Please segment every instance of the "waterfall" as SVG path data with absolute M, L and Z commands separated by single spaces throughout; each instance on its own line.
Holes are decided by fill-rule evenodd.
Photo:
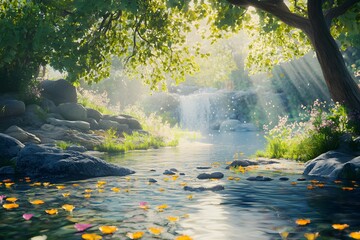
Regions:
M 180 126 L 184 129 L 193 130 L 208 131 L 212 125 L 220 119 L 225 117 L 222 110 L 226 107 L 224 100 L 226 100 L 224 95 L 217 92 L 204 92 L 200 93 L 197 93 L 186 95 L 179 96 L 180 103 L 179 108 L 180 106 L 179 116 L 180 114 Z

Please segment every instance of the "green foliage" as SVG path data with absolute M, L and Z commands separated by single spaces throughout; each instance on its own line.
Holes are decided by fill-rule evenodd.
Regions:
M 136 132 L 131 133 L 133 134 L 124 134 L 124 140 L 120 142 L 115 130 L 110 129 L 106 133 L 104 142 L 100 145 L 94 148 L 99 151 L 110 152 L 124 152 L 132 150 L 145 150 L 151 148 L 157 148 L 167 146 L 176 146 L 178 142 L 174 141 L 167 143 L 165 143 L 161 137 L 148 134 L 143 134 Z
M 69 146 L 73 145 L 72 143 L 64 141 L 57 141 L 56 144 L 57 147 L 63 150 L 66 150 Z
M 267 131 L 266 139 L 267 141 L 267 146 L 265 152 L 258 152 L 256 156 L 263 156 L 273 158 L 286 158 L 304 161 L 310 160 L 327 151 L 335 149 L 339 146 L 341 136 L 346 133 L 353 133 L 354 129 L 351 127 L 346 110 L 343 106 L 336 104 L 328 111 L 326 111 L 327 107 L 325 104 L 315 100 L 314 104 L 308 112 L 302 115 L 302 121 L 290 123 L 288 123 L 288 117 L 279 118 L 279 123 L 273 128 Z M 304 111 L 307 107 L 303 107 Z M 267 130 L 266 125 L 264 130 Z

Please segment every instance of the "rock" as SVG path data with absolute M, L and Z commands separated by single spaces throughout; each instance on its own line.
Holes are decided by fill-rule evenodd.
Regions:
M 360 156 L 355 156 L 351 154 L 337 151 L 329 151 L 323 154 L 322 154 L 316 158 L 306 163 L 304 173 L 302 174 L 311 176 L 333 178 L 331 179 L 342 178 L 356 180 L 360 180 Z
M 54 102 L 49 99 L 45 98 L 44 97 L 41 101 L 40 105 L 42 109 L 44 109 L 46 112 L 51 113 L 55 113 L 57 112 L 57 108 Z
M 94 109 L 90 108 L 86 108 L 87 113 L 87 117 L 90 118 L 95 119 L 98 123 L 100 120 L 103 116 L 100 112 Z
M 282 181 L 288 181 L 290 179 L 287 177 L 280 177 L 279 180 Z
M 23 175 L 39 178 L 52 179 L 67 179 L 76 180 L 95 177 L 112 176 L 123 176 L 133 174 L 134 171 L 112 164 L 106 162 L 99 158 L 73 151 L 64 151 L 57 148 L 31 144 L 29 144 L 21 150 L 18 156 L 16 164 L 16 171 Z
M 99 129 L 99 124 L 95 119 L 91 118 L 87 118 L 86 123 L 87 121 L 90 125 L 90 129 L 95 130 Z
M 77 96 L 76 89 L 72 84 L 67 81 L 63 79 L 59 79 L 61 80 L 54 81 L 46 80 L 41 82 L 40 84 L 42 97 L 46 98 L 52 101 L 57 105 L 61 104 L 62 103 L 67 103 L 71 102 L 76 103 L 77 101 Z
M 183 189 L 186 191 L 196 192 L 209 191 L 220 191 L 225 189 L 224 186 L 220 185 L 215 185 L 217 186 L 209 187 L 210 188 L 202 187 L 195 187 L 185 186 Z
M 20 151 L 25 145 L 16 139 L 8 135 L 1 133 L 0 134 L 0 161 L 3 160 L 9 160 L 17 156 L 17 155 Z
M 304 178 L 298 178 L 297 181 L 306 181 L 306 179 Z
M 223 132 L 235 131 L 240 132 L 252 131 L 256 131 L 258 130 L 255 125 L 254 125 L 250 123 L 243 123 L 238 120 L 234 119 L 224 120 L 220 125 L 220 131 Z
M 215 172 L 210 174 L 208 173 L 202 173 L 197 176 L 198 179 L 220 179 L 224 177 L 224 174 L 220 172 Z
M 196 167 L 196 169 L 204 170 L 213 168 L 209 166 L 201 167 L 203 166 L 198 166 L 200 167 Z
M 173 172 L 177 172 L 179 171 L 175 168 L 170 168 L 169 170 Z
M 150 183 L 156 183 L 158 181 L 152 178 L 149 178 L 148 181 Z
M 226 169 L 231 169 L 229 168 L 235 167 L 235 168 L 240 166 L 242 167 L 246 167 L 254 165 L 258 165 L 258 163 L 253 161 L 247 160 L 234 160 L 231 164 L 226 167 Z
M 105 130 L 113 129 L 117 131 L 117 132 L 121 132 L 130 133 L 131 131 L 127 124 L 119 124 L 118 122 L 110 120 L 101 119 L 99 122 L 99 128 Z
M 24 102 L 18 100 L 12 99 L 7 99 L 3 100 L 0 100 L 0 118 L 17 116 L 21 115 L 25 113 L 25 106 Z
M 104 119 L 109 120 L 116 122 L 120 124 L 126 124 L 130 129 L 137 130 L 141 130 L 142 128 L 140 123 L 135 119 L 131 117 L 123 117 L 126 115 L 121 115 L 123 116 L 104 116 Z
M 165 170 L 163 173 L 163 175 L 175 175 L 176 173 L 172 171 L 168 170 Z
M 75 103 L 63 103 L 58 106 L 58 111 L 64 118 L 64 119 L 72 121 L 85 121 L 87 118 L 87 111 L 82 105 Z
M 82 130 L 86 131 L 90 129 L 90 125 L 88 122 L 82 121 L 75 121 L 61 120 L 53 118 L 48 118 L 47 121 L 49 123 L 52 125 L 57 126 L 64 126 L 69 128 Z
M 185 173 L 181 172 L 178 174 L 181 176 L 185 176 Z
M 19 127 L 15 125 L 9 127 L 4 133 L 18 140 L 23 143 L 31 142 L 32 143 L 37 143 L 37 144 L 41 143 L 41 140 L 36 136 L 35 135 L 25 131 Z
M 26 108 L 24 116 L 24 120 L 26 124 L 32 127 L 41 127 L 45 122 L 47 118 L 47 113 L 39 106 L 35 104 L 31 104 L 31 105 L 26 106 Z
M 14 175 L 15 173 L 15 171 L 13 167 L 11 166 L 3 166 L 5 167 L 1 167 L 0 170 L 0 175 Z
M 246 179 L 249 181 L 272 181 L 273 179 L 269 177 L 259 176 L 253 177 L 253 176 Z

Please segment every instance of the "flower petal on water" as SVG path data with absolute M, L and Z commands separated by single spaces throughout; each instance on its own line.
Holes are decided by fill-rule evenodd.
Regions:
M 186 235 L 182 235 L 177 237 L 176 236 L 175 240 L 192 240 L 192 238 L 190 236 Z
M 14 197 L 8 197 L 10 198 L 6 198 L 7 203 L 8 202 L 12 202 L 13 203 L 17 201 L 18 199 Z
M 103 237 L 94 233 L 88 234 L 90 233 L 84 233 L 86 234 L 82 234 L 82 239 L 87 240 L 101 240 L 102 238 Z
M 319 233 L 317 232 L 315 233 L 305 233 L 304 235 L 307 240 L 315 240 L 319 235 Z
M 5 204 L 1 205 L 4 207 L 2 208 L 8 209 L 12 209 L 17 208 L 20 206 L 18 204 L 14 203 L 8 203 L 10 204 Z
M 70 195 L 70 193 L 68 192 L 66 193 L 62 193 L 62 196 L 65 197 L 69 197 Z
M 84 231 L 89 228 L 93 226 L 91 224 L 83 223 L 77 223 L 73 226 L 78 230 L 76 231 Z
M 28 201 L 32 204 L 37 205 L 44 204 L 44 201 L 43 200 L 35 199 L 37 200 Z
M 347 224 L 333 224 L 332 227 L 337 230 L 342 230 L 349 227 L 349 225 Z
M 139 239 L 143 237 L 144 233 L 145 232 L 138 231 L 140 232 L 135 232 L 133 233 L 129 232 L 125 235 L 129 238 L 132 239 Z
M 360 231 L 356 232 L 352 232 L 348 235 L 352 238 L 355 239 L 360 239 Z
M 63 185 L 59 185 L 55 187 L 60 190 L 61 190 L 65 188 L 65 186 Z
M 114 187 L 110 189 L 114 192 L 120 192 L 120 188 L 116 187 Z
M 168 216 L 167 219 L 171 222 L 177 222 L 179 219 L 179 217 L 173 216 Z
M 29 220 L 34 216 L 34 214 L 26 213 L 22 215 L 23 218 L 28 221 Z
M 46 209 L 45 212 L 50 215 L 53 215 L 58 214 L 58 210 L 56 209 Z
M 64 204 L 62 207 L 63 209 L 67 211 L 72 212 L 75 207 L 74 205 L 68 204 Z
M 104 226 L 100 226 L 99 229 L 103 234 L 111 234 L 118 230 L 119 229 L 115 226 L 102 225 Z
M 297 219 L 296 222 L 297 225 L 303 226 L 309 224 L 311 222 L 310 219 Z
M 149 227 L 148 230 L 149 232 L 155 235 L 158 235 L 162 233 L 163 232 L 163 228 L 153 227 Z

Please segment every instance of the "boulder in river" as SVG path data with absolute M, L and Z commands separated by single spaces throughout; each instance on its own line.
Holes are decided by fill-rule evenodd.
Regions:
M 325 177 L 334 179 L 339 178 L 358 180 L 360 179 L 360 156 L 356 156 L 351 154 L 337 151 L 329 151 L 325 153 L 306 163 L 304 173 L 302 174 L 306 175 L 318 177 Z
M 217 186 L 209 187 L 195 187 L 185 186 L 183 189 L 186 191 L 196 192 L 211 191 L 220 191 L 225 189 L 224 186 L 220 185 L 215 185 Z
M 24 102 L 18 100 L 12 99 L 3 99 L 5 100 L 0 100 L 0 118 L 7 117 L 11 117 L 20 115 L 24 113 L 25 111 L 25 106 Z
M 123 176 L 135 173 L 132 170 L 108 163 L 101 159 L 96 157 L 74 151 L 64 151 L 58 148 L 39 145 L 29 144 L 20 151 L 16 163 L 16 171 L 24 175 L 37 178 L 56 179 L 68 179 L 75 180 L 95 177 L 112 176 Z
M 197 176 L 198 179 L 220 179 L 224 177 L 224 174 L 220 172 L 214 172 L 210 174 L 208 173 L 202 173 Z

